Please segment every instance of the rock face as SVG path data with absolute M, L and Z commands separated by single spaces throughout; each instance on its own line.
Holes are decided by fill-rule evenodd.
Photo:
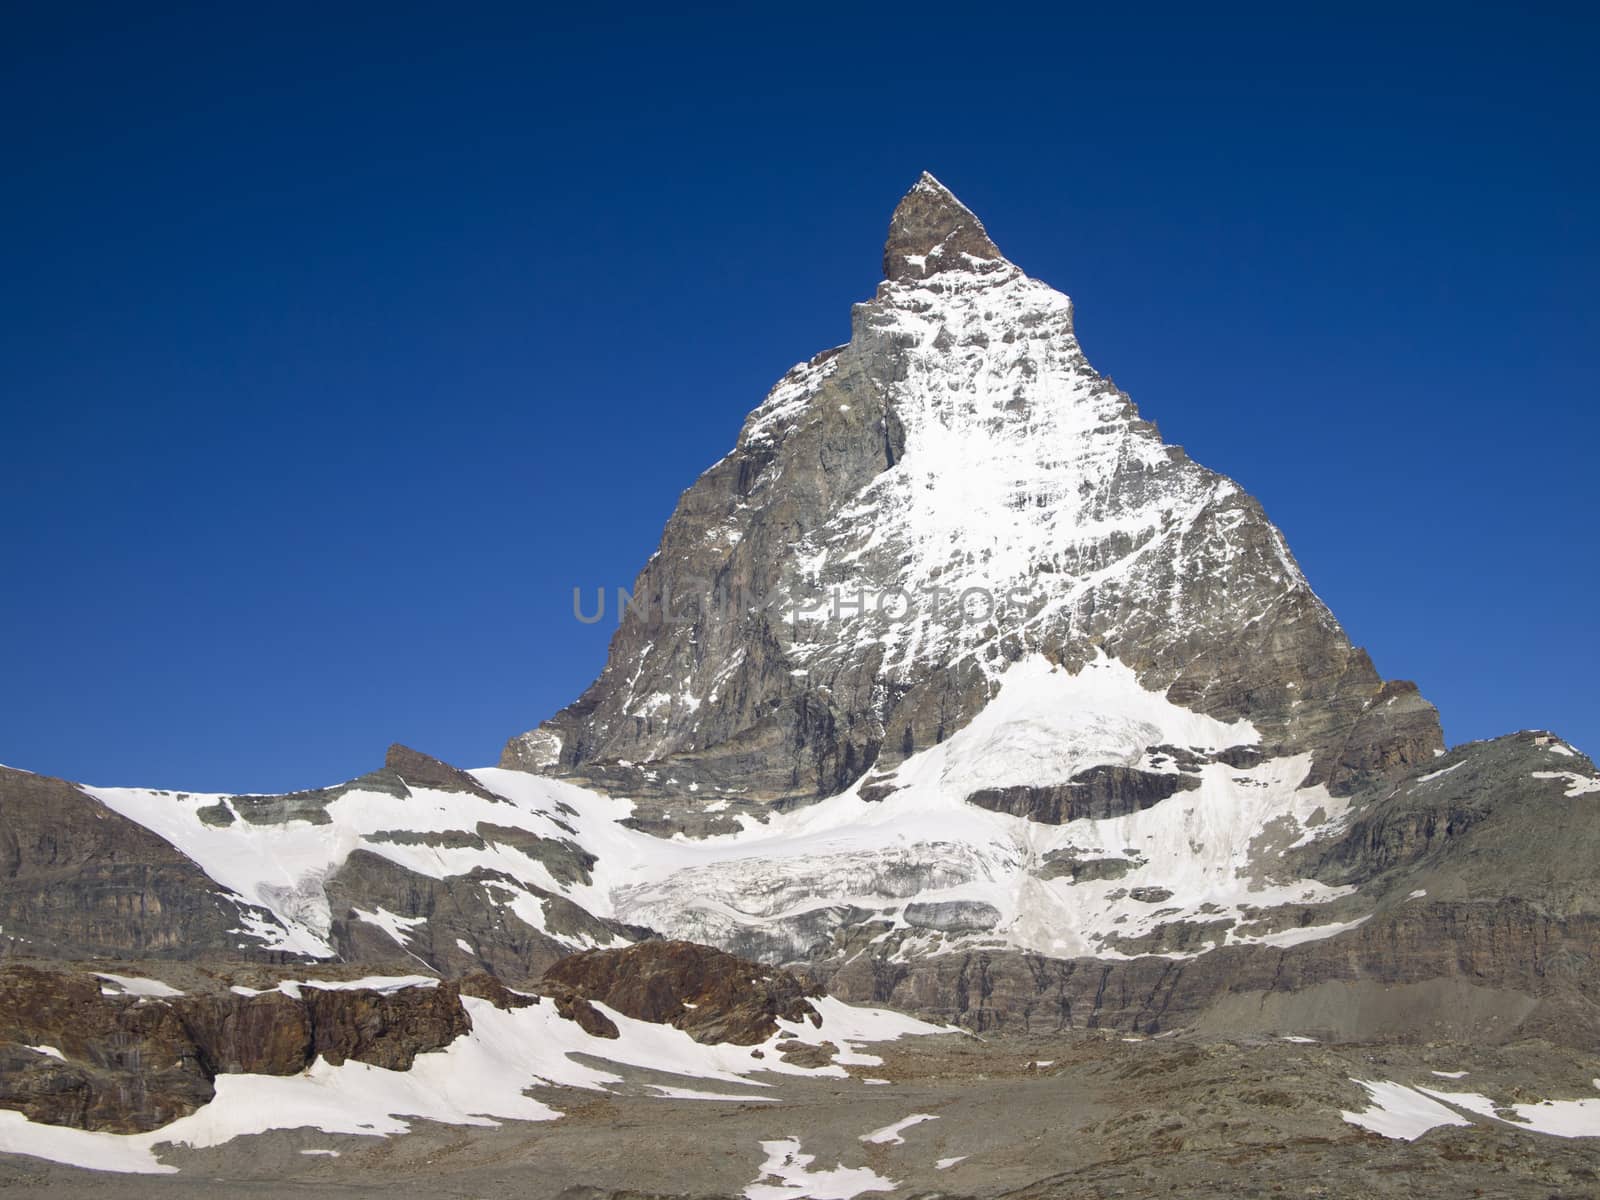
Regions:
M 1036 786 L 1026 785 L 980 789 L 968 795 L 967 801 L 980 807 L 1051 824 L 1063 824 L 1074 820 L 1111 818 L 1141 811 L 1182 791 L 1197 789 L 1200 781 L 1189 775 L 1147 772 L 1110 764 L 1083 770 L 1065 784 Z
M 468 773 L 406 747 L 393 746 L 385 767 L 334 787 L 281 795 L 204 796 L 142 789 L 98 789 L 0 767 L 0 948 L 14 955 L 71 960 L 98 955 L 282 964 L 337 959 L 407 974 L 421 967 L 447 975 L 486 969 L 514 982 L 535 981 L 546 966 L 579 947 L 627 943 L 652 931 L 598 916 L 570 896 L 590 890 L 597 856 L 581 844 L 572 821 L 576 810 L 554 795 L 541 805 L 521 807 Z
M 1149 955 L 1121 961 L 1093 959 L 1058 960 L 1003 951 L 974 952 L 901 963 L 865 957 L 817 971 L 832 993 L 852 1002 L 885 1004 L 977 1030 L 1104 1029 L 1145 1036 L 1197 1028 L 1233 1036 L 1295 1029 L 1335 1040 L 1471 1040 L 1491 1045 L 1531 1036 L 1585 1049 L 1600 1045 L 1600 1016 L 1593 999 L 1595 961 L 1600 949 L 1600 920 L 1592 916 L 1554 918 L 1526 904 L 1509 901 L 1492 904 L 1418 903 L 1380 915 L 1341 936 L 1268 951 L 1250 947 L 1220 948 L 1187 960 Z
M 112 1132 L 153 1130 L 197 1109 L 212 1098 L 216 1075 L 235 1073 L 286 1075 L 301 1072 L 320 1056 L 334 1065 L 352 1059 L 393 1070 L 408 1070 L 417 1053 L 441 1049 L 471 1028 L 454 984 L 395 989 L 299 987 L 293 995 L 277 990 L 245 995 L 234 992 L 163 996 L 108 994 L 100 979 L 87 973 L 12 965 L 0 972 L 0 1103 L 41 1123 Z
M 926 171 L 897 207 L 884 251 L 883 274 L 887 280 L 923 279 L 942 271 L 982 271 L 1002 269 L 1006 262 L 977 217 Z
M 648 931 L 598 918 L 562 895 L 501 872 L 480 868 L 440 878 L 423 875 L 367 849 L 354 850 L 323 886 L 333 915 L 329 937 L 339 959 L 403 973 L 422 966 L 447 973 L 481 969 L 518 984 L 537 979 L 546 967 L 572 952 L 573 944 L 622 943 Z M 401 917 L 408 927 L 401 938 L 360 915 L 387 911 Z M 524 896 L 538 908 L 540 924 L 531 924 L 505 903 L 507 896 Z
M 504 765 L 564 774 L 642 800 L 640 827 L 715 833 L 703 810 L 716 799 L 740 808 L 827 796 L 950 736 L 987 704 L 1006 665 L 1034 651 L 1075 670 L 1101 652 L 1134 668 L 1144 686 L 1219 720 L 1252 722 L 1268 755 L 1312 754 L 1308 777 L 1340 794 L 1430 757 L 1442 744 L 1435 712 L 1409 684 L 1386 684 L 1312 591 L 1260 506 L 1231 481 L 1192 462 L 1138 414 L 1129 398 L 1089 365 L 1074 335 L 1071 301 L 1004 260 L 974 215 L 926 175 L 894 212 L 877 297 L 853 309 L 851 341 L 792 369 L 748 419 L 734 449 L 684 493 L 653 558 L 638 577 L 602 675 L 575 704 L 506 747 Z
M 777 1017 L 793 1022 L 817 1018 L 806 998 L 822 995 L 820 988 L 806 985 L 789 972 L 758 964 L 709 947 L 681 941 L 646 941 L 625 949 L 588 951 L 559 961 L 545 972 L 544 982 L 581 999 L 600 1002 L 623 1015 L 650 1022 L 670 1024 L 702 1042 L 750 1045 L 764 1041 L 778 1031 Z
M 274 923 L 270 913 L 222 889 L 183 853 L 150 830 L 111 811 L 66 781 L 0 767 L 0 944 L 23 954 L 46 954 L 69 958 L 99 955 L 191 958 L 238 955 L 241 927 Z

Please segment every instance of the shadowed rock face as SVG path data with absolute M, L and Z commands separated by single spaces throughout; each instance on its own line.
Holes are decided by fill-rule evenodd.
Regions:
M 1266 756 L 1311 752 L 1311 781 L 1342 795 L 1428 759 L 1442 744 L 1436 713 L 1410 684 L 1386 684 L 1312 591 L 1256 500 L 1163 441 L 1122 392 L 1090 366 L 1075 338 L 1070 301 L 1005 261 L 975 216 L 939 183 L 925 175 L 896 208 L 885 250 L 885 279 L 874 298 L 853 308 L 851 341 L 792 369 L 748 419 L 733 450 L 684 493 L 621 618 L 604 672 L 574 705 L 506 746 L 503 766 L 555 772 L 635 800 L 638 828 L 695 836 L 732 830 L 738 815 L 826 796 L 948 738 L 985 706 L 1007 664 L 1036 652 L 1075 671 L 1102 652 L 1131 666 L 1144 686 L 1216 719 L 1252 721 Z M 963 616 L 929 589 L 986 591 Z M 880 610 L 877 597 L 914 596 L 917 615 L 897 623 L 898 601 Z
M 393 1070 L 409 1069 L 417 1053 L 441 1049 L 471 1028 L 453 983 L 395 990 L 302 988 L 299 998 L 275 990 L 256 995 L 221 992 L 155 998 L 104 994 L 100 980 L 87 973 L 13 966 L 0 973 L 0 1104 L 43 1123 L 114 1132 L 138 1132 L 157 1128 L 195 1110 L 213 1097 L 215 1076 L 232 1073 L 287 1075 L 302 1072 L 319 1056 L 336 1065 L 352 1059 Z
M 0 767 L 0 943 L 24 954 L 53 954 L 69 959 L 101 955 L 187 958 L 252 957 L 279 960 L 284 956 L 240 946 L 238 931 L 251 918 L 272 924 L 271 914 L 241 901 L 215 883 L 177 849 L 151 831 L 114 813 L 67 781 Z
M 592 950 L 560 960 L 545 972 L 544 983 L 564 990 L 569 996 L 602 1003 L 627 1017 L 672 1025 L 701 1042 L 761 1043 L 777 1032 L 777 1017 L 793 1022 L 816 1017 L 806 997 L 820 995 L 820 989 L 809 987 L 787 971 L 755 963 L 709 947 L 682 941 L 647 941 L 619 950 Z
M 1066 784 L 982 789 L 966 797 L 968 802 L 987 809 L 1050 824 L 1062 824 L 1074 820 L 1112 818 L 1141 811 L 1182 791 L 1197 789 L 1200 781 L 1188 775 L 1151 772 L 1116 766 L 1098 766 L 1080 773 Z

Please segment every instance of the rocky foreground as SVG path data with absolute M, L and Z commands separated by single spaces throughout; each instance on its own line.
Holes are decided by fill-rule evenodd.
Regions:
M 746 1196 L 748 1200 L 936 1192 L 948 1196 L 1399 1196 L 1592 1197 L 1600 1187 L 1600 1161 L 1586 1136 L 1600 1135 L 1600 1058 L 1527 1037 L 1493 1049 L 1442 1040 L 1395 1044 L 1334 1043 L 1309 1035 L 1218 1037 L 1190 1029 L 1149 1038 L 1103 1030 L 969 1032 L 905 1022 L 852 1041 L 836 1002 L 795 976 L 690 943 L 646 942 L 624 950 L 583 952 L 553 964 L 535 993 L 511 989 L 481 972 L 451 983 L 421 976 L 286 982 L 159 963 L 162 980 L 112 969 L 10 964 L 0 976 L 0 1105 L 30 1122 L 0 1121 L 0 1184 L 84 1197 L 231 1193 L 303 1197 L 416 1194 L 502 1197 Z M 461 1049 L 502 1016 L 543 1011 L 545 1024 L 521 1029 L 554 1047 L 577 1074 L 525 1080 L 538 1111 L 486 1121 L 472 1110 L 497 1111 L 487 1090 L 457 1114 L 418 1119 L 404 1081 L 438 1063 L 471 1074 Z M 192 1115 L 230 1106 L 227 1079 L 321 1083 L 348 1100 L 343 1064 L 366 1064 L 383 1100 L 365 1116 L 295 1102 L 250 1128 L 223 1118 L 224 1138 Z M 640 1030 L 707 1055 L 640 1053 Z M 51 1129 L 85 1131 L 76 1143 Z

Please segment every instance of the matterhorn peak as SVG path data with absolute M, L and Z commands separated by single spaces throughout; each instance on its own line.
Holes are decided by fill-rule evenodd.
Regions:
M 916 184 L 903 197 L 893 213 L 884 252 L 884 274 L 889 280 L 920 279 L 941 271 L 987 269 L 1006 261 L 978 218 L 945 185 L 928 172 L 923 172 Z

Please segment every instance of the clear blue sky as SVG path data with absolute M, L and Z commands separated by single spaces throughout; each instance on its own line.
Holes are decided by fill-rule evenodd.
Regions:
M 1175 441 L 1261 498 L 1324 597 L 1386 676 L 1417 679 L 1455 741 L 1546 725 L 1600 752 L 1596 531 L 1599 367 L 1596 20 L 1584 6 L 1505 8 L 1140 6 L 739 8 L 722 11 L 593 7 L 548 19 L 531 7 L 12 5 L 0 16 L 0 406 L 0 762 L 78 779 L 202 790 L 275 790 L 333 782 L 371 768 L 394 739 L 472 766 L 578 694 L 602 665 L 608 629 L 571 621 L 570 587 L 631 582 L 682 489 L 731 446 L 743 417 L 787 366 L 847 337 L 849 304 L 871 295 L 891 206 L 926 167 L 974 207 L 1009 258 L 1075 297 L 1084 348 Z

